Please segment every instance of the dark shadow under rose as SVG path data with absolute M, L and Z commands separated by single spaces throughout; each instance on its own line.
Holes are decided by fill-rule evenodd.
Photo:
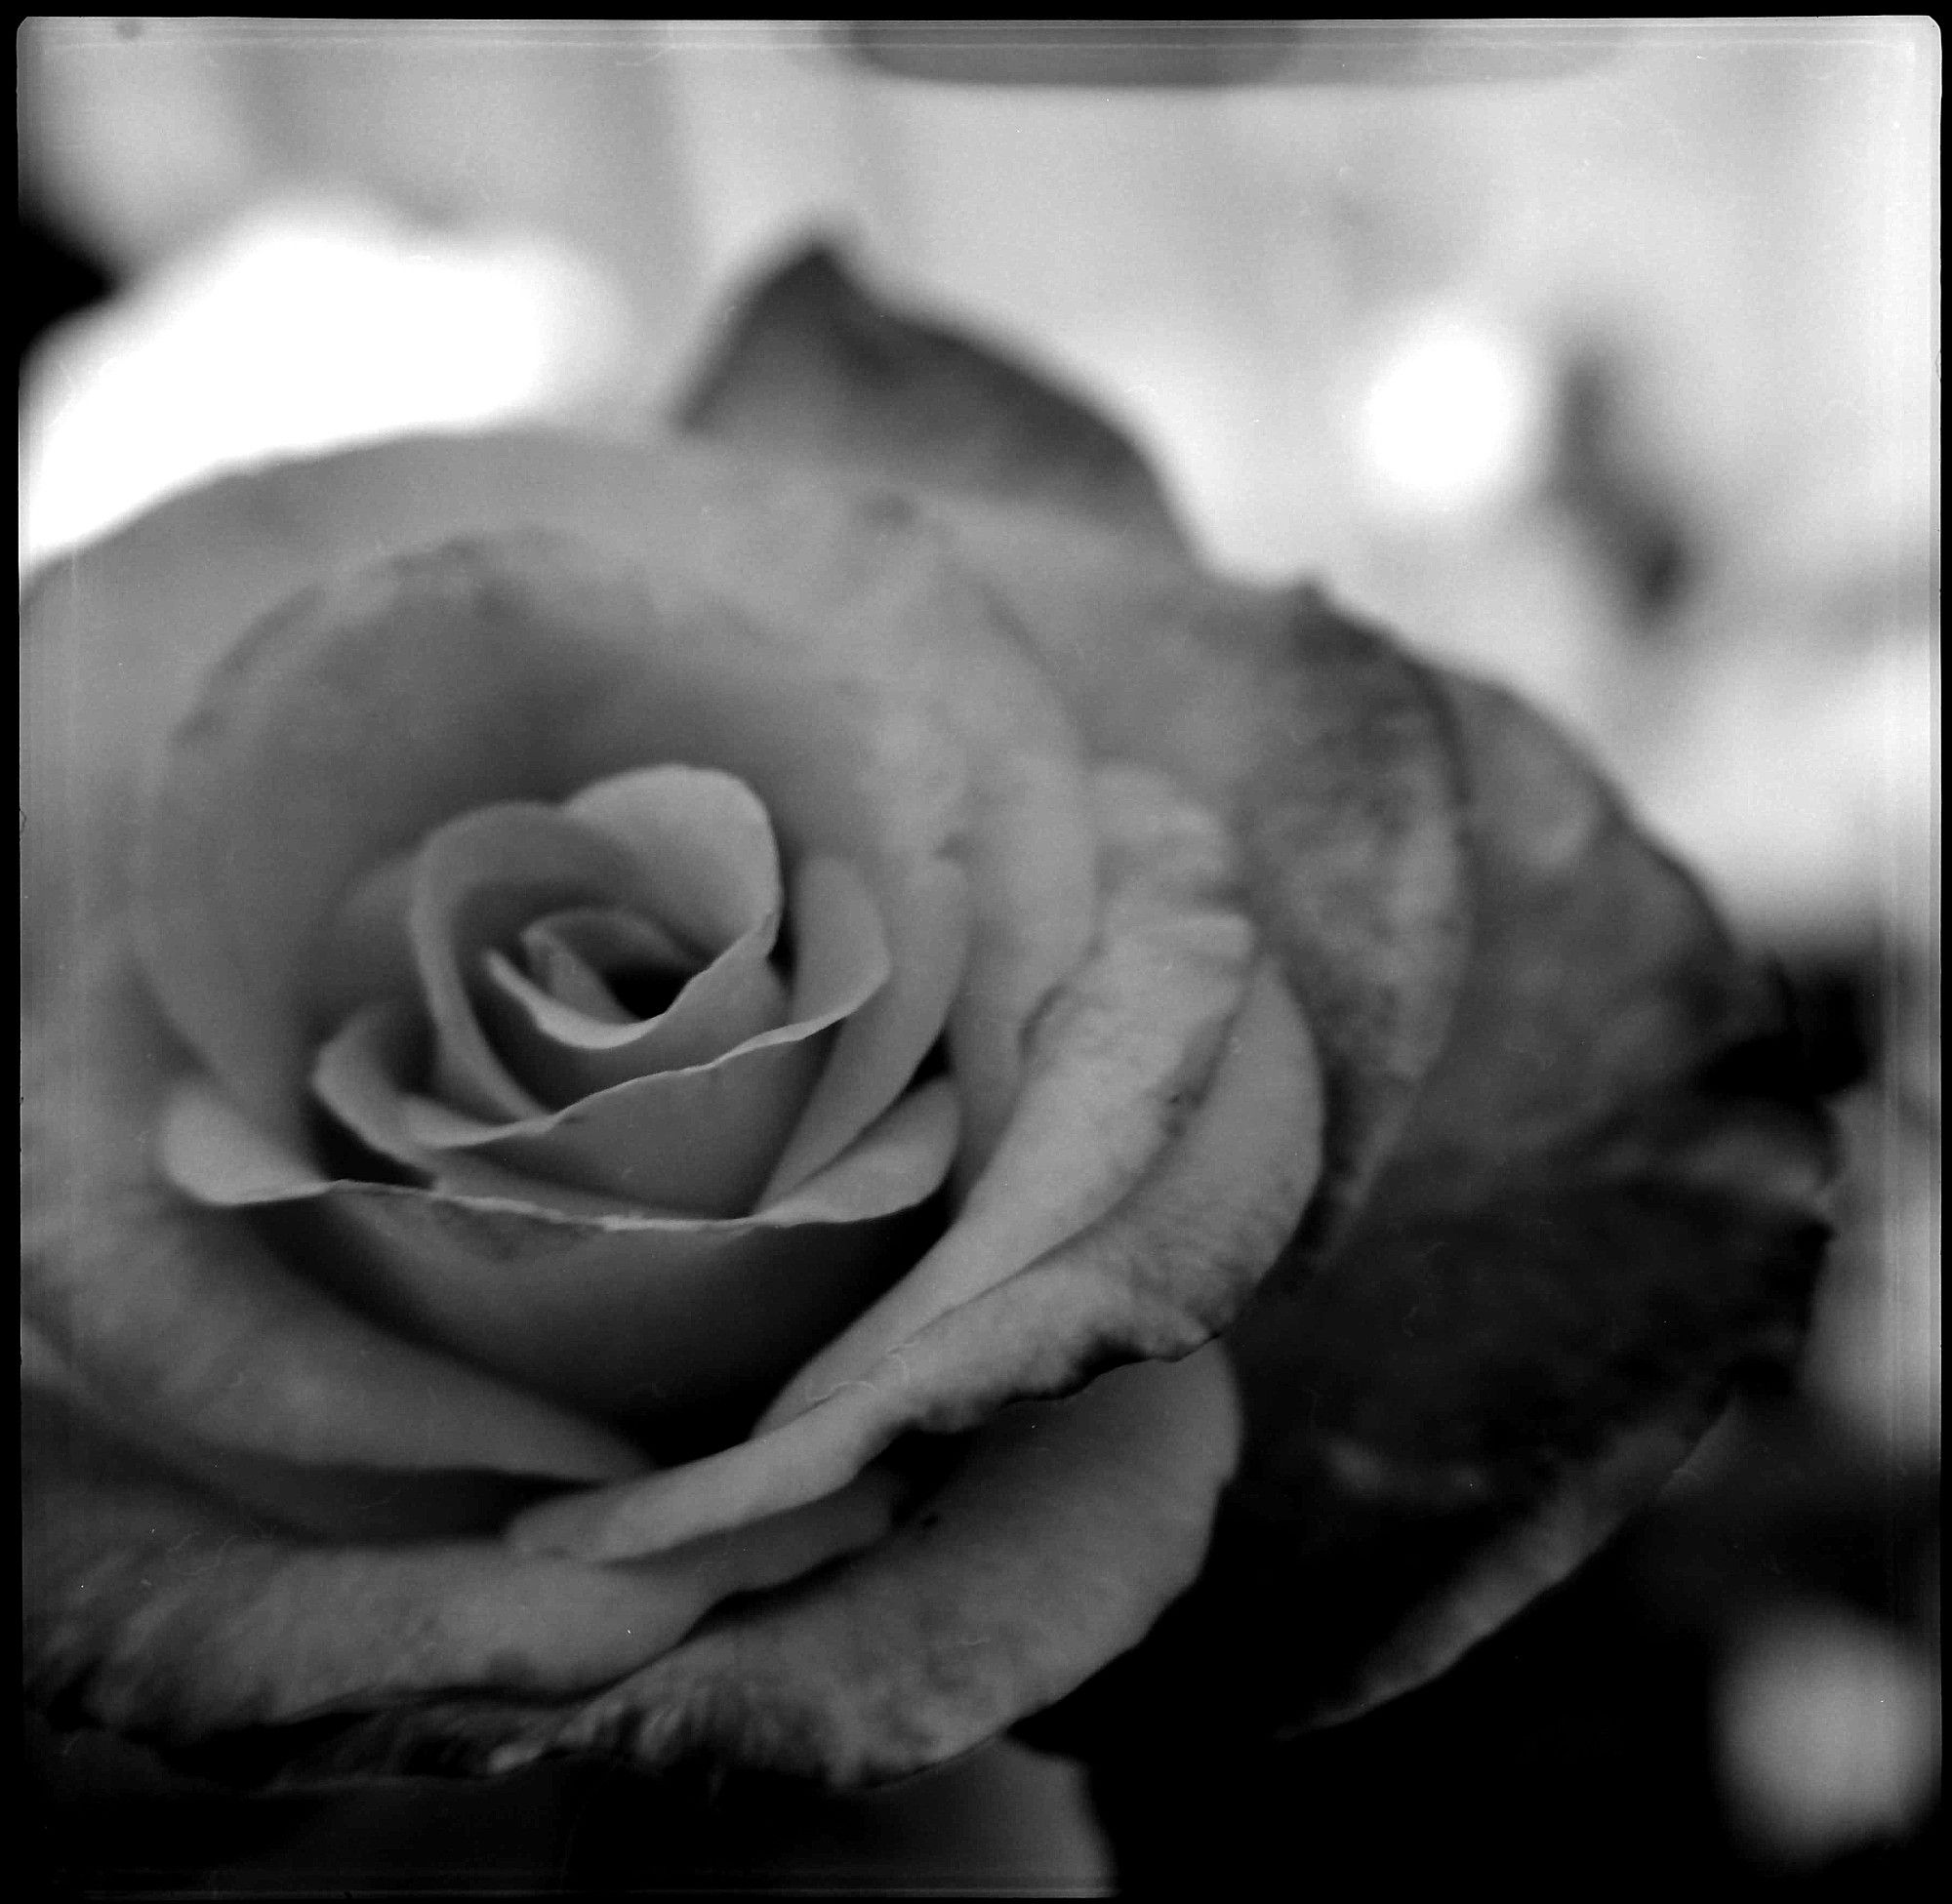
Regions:
M 1425 667 L 1308 592 L 1246 588 L 1200 570 L 1140 461 L 1109 426 L 996 358 L 882 310 L 816 253 L 759 291 L 686 409 L 687 445 L 639 450 L 534 436 L 398 443 L 226 483 L 173 505 L 41 583 L 30 609 L 39 830 L 30 833 L 29 1670 L 44 1700 L 189 1752 L 251 1736 L 266 1772 L 506 1768 L 552 1750 L 750 1764 L 850 1784 L 962 1752 L 1122 1660 L 1043 1722 L 1078 1748 L 1143 1738 L 1147 1681 L 1212 1679 L 1268 1731 L 1355 1710 L 1426 1678 L 1582 1558 L 1676 1466 L 1742 1368 L 1793 1343 L 1818 1242 L 1827 1139 L 1780 1050 L 1774 996 L 1581 762 L 1516 703 Z M 655 1472 L 656 1413 L 734 1396 L 753 1434 Z M 742 1068 L 792 1074 L 725 1114 L 726 1142 L 687 1148 Z M 154 797 L 137 790 L 172 720 L 201 698 Z M 323 1167 L 319 1112 L 369 1160 L 364 1176 Z M 615 975 L 663 975 L 649 1010 Z

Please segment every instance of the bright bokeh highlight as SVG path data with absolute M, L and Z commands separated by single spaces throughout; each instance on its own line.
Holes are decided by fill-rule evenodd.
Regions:
M 631 361 L 631 322 L 626 302 L 598 270 L 554 237 L 424 229 L 370 204 L 329 202 L 268 203 L 159 269 L 126 296 L 63 328 L 41 346 L 26 385 L 20 466 L 20 558 L 22 571 L 127 519 L 166 495 L 223 469 L 422 428 L 460 428 L 574 413 L 596 403 Z
M 1433 516 L 1482 510 L 1516 497 L 1536 473 L 1542 457 L 1546 406 L 1539 370 L 1522 342 L 1467 310 L 1439 308 L 1411 319 L 1379 354 L 1360 406 L 1358 463 L 1378 504 L 1395 515 Z

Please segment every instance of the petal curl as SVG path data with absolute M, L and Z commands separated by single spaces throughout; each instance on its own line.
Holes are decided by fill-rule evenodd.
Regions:
M 1056 987 L 1085 953 L 1093 925 L 1094 839 L 1086 762 L 1070 713 L 974 578 L 906 498 L 870 492 L 853 505 L 861 523 L 878 525 L 888 545 L 872 572 L 841 564 L 817 601 L 795 594 L 797 612 L 819 609 L 830 627 L 822 641 L 826 664 L 862 693 L 883 696 L 890 681 L 925 698 L 968 767 L 972 796 L 959 856 L 967 880 L 968 956 L 958 975 L 950 1033 L 954 1068 L 963 1100 L 965 1174 L 989 1156 L 1014 1104 L 1029 1026 Z M 816 569 L 813 551 L 777 559 L 791 545 L 822 528 L 783 494 L 759 506 L 712 518 L 720 539 L 713 563 L 791 584 Z M 867 1094 L 845 1035 L 821 1088 L 823 1113 Z M 770 1187 L 775 1195 L 824 1159 L 812 1114 Z M 911 1040 L 895 1048 L 912 1067 Z
M 791 831 L 793 847 L 857 858 L 900 935 L 910 889 L 941 876 L 963 818 L 962 763 L 919 709 L 866 705 L 718 604 L 693 603 L 680 581 L 650 594 L 630 568 L 534 541 L 494 549 L 453 549 L 378 571 L 296 604 L 234 653 L 174 746 L 152 811 L 142 876 L 145 959 L 171 1017 L 237 1101 L 291 1137 L 310 1043 L 334 1027 L 319 1023 L 317 968 L 330 922 L 349 883 L 459 812 L 508 799 L 551 802 L 650 758 L 707 760 L 752 785 Z M 906 1072 L 835 1145 L 836 1151 L 890 1101 Z M 917 1059 L 940 1025 L 915 1028 Z M 281 850 L 292 835 L 308 841 L 302 857 Z
M 1255 939 L 1239 902 L 1237 855 L 1224 828 L 1160 776 L 1125 765 L 1095 769 L 1093 792 L 1099 826 L 1101 881 L 1097 933 L 1089 957 L 1045 1005 L 1030 1041 L 1023 1085 L 999 1146 L 972 1186 L 945 1238 L 873 1308 L 795 1375 L 759 1425 L 763 1433 L 847 1382 L 865 1378 L 879 1359 L 938 1317 L 987 1292 L 1104 1215 L 1139 1179 L 1203 1091 L 1247 979 Z
M 1234 1318 L 1284 1245 L 1318 1178 L 1321 1110 L 1311 1043 L 1280 979 L 1266 963 L 1256 969 L 1207 1095 L 1153 1169 L 1099 1222 L 1008 1279 L 932 1320 L 850 1384 L 756 1438 L 663 1474 L 545 1502 L 513 1519 L 508 1536 L 524 1550 L 617 1560 L 682 1542 L 832 1492 L 905 1431 L 961 1432 L 1014 1399 L 1070 1393 L 1110 1363 L 1189 1356 Z
M 638 916 L 613 908 L 570 909 L 545 915 L 523 929 L 520 938 L 522 964 L 514 968 L 536 992 L 555 1003 L 613 1028 L 634 1024 L 636 1019 L 621 1004 L 609 980 L 612 973 L 634 968 L 668 972 L 681 971 L 685 962 L 684 950 L 667 934 Z
M 156 1175 L 151 1154 L 158 1114 L 185 1060 L 143 989 L 125 939 L 113 939 L 85 957 L 63 993 L 46 1002 L 27 1037 L 22 1309 L 86 1381 L 135 1417 L 169 1425 L 186 1438 L 282 1462 L 434 1471 L 475 1469 L 578 1480 L 626 1475 L 644 1465 L 640 1452 L 609 1431 L 378 1328 L 289 1270 L 231 1213 L 190 1207 Z
M 360 1009 L 322 1049 L 311 1079 L 320 1101 L 371 1149 L 437 1186 L 463 1190 L 483 1177 L 481 1166 L 526 1180 L 537 1207 L 575 1214 L 592 1207 L 586 1192 L 664 1214 L 724 1218 L 748 1213 L 775 1169 L 788 1139 L 805 1124 L 816 1080 L 834 1043 L 833 1029 L 854 1017 L 891 979 L 886 941 L 872 895 L 847 863 L 816 855 L 799 868 L 794 879 L 800 954 L 784 1023 L 748 1038 L 704 1064 L 627 1077 L 591 1092 L 556 1112 L 496 1123 L 469 1116 L 412 1088 L 412 1079 L 428 1069 L 421 1013 L 411 1004 L 394 999 Z M 508 837 L 508 822 L 522 809 L 489 809 L 434 835 L 428 853 L 456 838 Z M 592 1055 L 630 1070 L 662 1027 L 618 1027 L 618 1040 Z M 543 826 L 534 844 L 547 853 L 557 833 Z M 444 940 L 441 956 L 458 968 L 452 945 Z M 476 1027 L 482 1056 L 492 1057 Z M 449 1011 L 468 1009 L 464 996 Z
M 42 1700 L 69 1700 L 97 1722 L 178 1746 L 221 1732 L 371 1710 L 402 1698 L 473 1688 L 558 1700 L 604 1684 L 669 1650 L 722 1599 L 774 1586 L 883 1538 L 889 1523 L 892 1489 L 875 1476 L 810 1511 L 633 1568 L 599 1568 L 516 1560 L 496 1542 L 434 1541 L 403 1546 L 320 1546 L 293 1539 L 172 1476 L 53 1397 L 28 1390 L 22 1438 L 35 1488 L 26 1526 L 28 1683 Z
M 954 1093 L 941 1081 L 913 1093 L 799 1192 L 750 1217 L 716 1220 L 648 1214 L 628 1200 L 598 1198 L 568 1209 L 549 1185 L 477 1163 L 447 1192 L 327 1179 L 302 1154 L 282 1150 L 206 1085 L 180 1086 L 167 1109 L 165 1167 L 199 1201 L 283 1217 L 282 1248 L 359 1309 L 577 1408 L 669 1432 L 701 1410 L 746 1407 L 748 1419 L 787 1375 L 912 1263 L 930 1226 L 927 1204 L 948 1171 L 957 1133 Z
M 1231 822 L 1246 852 L 1251 910 L 1317 1035 L 1330 1108 L 1322 1185 L 1289 1276 L 1319 1258 L 1360 1209 L 1450 1030 L 1475 909 L 1463 844 L 1464 799 L 1443 698 L 1395 642 L 1342 614 L 1313 589 L 1264 590 L 1218 582 L 1145 548 L 1121 548 L 1022 510 L 971 506 L 956 510 L 954 540 L 984 572 L 1075 708 L 1095 753 L 1164 767 Z
M 442 1099 L 484 1118 L 521 1118 L 556 1107 L 681 1061 L 708 1064 L 744 1039 L 721 1033 L 698 1051 L 714 1005 L 743 1000 L 772 949 L 784 899 L 771 826 L 751 791 L 725 775 L 667 765 L 616 776 L 582 790 L 558 811 L 514 803 L 478 809 L 436 829 L 414 856 L 408 925 L 425 998 L 434 1027 L 433 1084 Z M 693 965 L 712 962 L 659 1017 L 630 1035 L 600 1025 L 581 1038 L 564 1038 L 545 995 L 525 1014 L 491 1009 L 506 994 L 529 1003 L 511 967 L 500 986 L 481 984 L 482 968 L 538 914 L 606 901 L 674 936 Z M 510 1034 L 504 1049 L 479 1021 L 483 1006 Z
M 1198 1570 L 1206 1546 L 1212 1502 L 1237 1450 L 1237 1416 L 1223 1361 L 1210 1351 L 1180 1363 L 1121 1367 L 1067 1401 L 1015 1408 L 972 1438 L 949 1479 L 876 1547 L 779 1593 L 723 1608 L 661 1662 L 566 1710 L 490 1698 L 405 1706 L 314 1747 L 294 1768 L 304 1778 L 375 1770 L 502 1772 L 553 1753 L 616 1755 L 648 1771 L 733 1764 L 849 1788 L 889 1780 L 946 1761 L 1054 1699 L 1139 1639 Z

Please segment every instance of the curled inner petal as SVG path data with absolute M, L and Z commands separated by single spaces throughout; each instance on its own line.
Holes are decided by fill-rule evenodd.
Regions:
M 511 1062 L 555 1108 L 649 1070 L 675 1070 L 703 1064 L 786 1022 L 788 988 L 769 963 L 770 947 L 757 932 L 745 935 L 695 974 L 681 957 L 661 956 L 631 914 L 585 914 L 578 924 L 603 918 L 612 941 L 640 940 L 631 956 L 611 958 L 600 966 L 580 956 L 557 920 L 540 921 L 521 935 L 530 972 L 497 951 L 487 954 L 482 1009 Z M 673 993 L 662 1010 L 641 1010 L 646 990 Z
M 1322 1109 L 1314 1044 L 1280 977 L 1266 960 L 1256 966 L 1206 1097 L 1156 1165 L 1105 1217 L 1004 1282 L 942 1314 L 876 1362 L 865 1378 L 836 1389 L 791 1419 L 734 1447 L 646 1479 L 557 1498 L 525 1512 L 510 1524 L 509 1537 L 519 1549 L 613 1560 L 656 1551 L 837 1489 L 904 1431 L 956 1432 L 975 1425 L 1013 1399 L 1071 1392 L 1112 1361 L 1187 1356 L 1236 1317 L 1291 1235 L 1321 1173 Z
M 611 1027 L 637 1024 L 654 1013 L 629 1007 L 622 1001 L 630 977 L 646 974 L 669 976 L 688 973 L 692 962 L 685 949 L 666 930 L 621 908 L 587 908 L 549 914 L 525 927 L 519 936 L 521 966 L 508 968 L 547 999 Z
M 475 1117 L 414 1089 L 415 1036 L 411 1015 L 396 1004 L 369 1007 L 325 1046 L 313 1083 L 326 1104 L 375 1150 L 426 1175 L 437 1177 L 456 1156 L 480 1159 L 534 1178 L 628 1198 L 664 1211 L 726 1217 L 751 1208 L 807 1103 L 836 1026 L 851 1017 L 888 982 L 890 962 L 872 894 L 847 863 L 815 857 L 794 875 L 801 945 L 786 1024 L 758 1033 L 705 1064 L 630 1075 L 556 1112 L 498 1122 Z M 659 1023 L 631 1028 L 601 1057 L 624 1064 L 648 1041 L 655 1059 Z
M 487 1035 L 475 1010 L 472 982 L 487 952 L 508 941 L 541 910 L 635 893 L 634 867 L 623 849 L 543 806 L 506 802 L 465 815 L 430 834 L 415 861 L 409 926 L 422 993 L 433 1033 L 432 1083 L 442 1099 L 480 1117 L 501 1120 L 533 1116 L 547 1110 L 541 1098 L 513 1074 Z
M 832 1033 L 887 983 L 891 965 L 874 894 L 847 862 L 812 854 L 794 873 L 796 961 L 791 992 L 771 963 L 784 911 L 777 847 L 766 812 L 751 791 L 727 774 L 670 765 L 609 777 L 557 809 L 505 802 L 452 821 L 428 838 L 412 867 L 407 923 L 431 1033 L 425 1052 L 411 1013 L 397 998 L 364 1006 L 325 1044 L 313 1074 L 314 1092 L 369 1147 L 428 1181 L 466 1182 L 468 1160 L 659 1209 L 726 1217 L 752 1207 L 797 1127 L 828 1055 Z M 628 979 L 664 980 L 663 1009 L 630 1010 Z M 353 911 L 368 917 L 400 886 L 390 873 L 384 884 L 354 890 Z

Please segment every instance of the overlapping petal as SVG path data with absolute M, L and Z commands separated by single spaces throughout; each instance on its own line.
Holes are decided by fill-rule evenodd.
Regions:
M 30 839 L 29 881 L 55 949 L 36 969 L 38 1237 L 27 1289 L 47 1352 L 37 1681 L 116 1722 L 181 1739 L 329 1710 L 353 1717 L 312 1768 L 496 1769 L 554 1749 L 741 1761 L 845 1782 L 900 1774 L 976 1743 L 1132 1645 L 1199 1566 L 1237 1444 L 1222 1329 L 1247 1404 L 1244 1462 L 1208 1573 L 1131 1666 L 1090 1689 L 1142 1750 L 1146 1674 L 1240 1688 L 1267 1725 L 1349 1711 L 1429 1673 L 1578 1558 L 1677 1459 L 1742 1359 L 1779 1345 L 1807 1282 L 1822 1147 L 1792 1079 L 1760 1072 L 1769 1007 L 1698 901 L 1566 756 L 1502 703 L 1435 675 L 1310 592 L 1243 588 L 1199 573 L 1139 458 L 1079 407 L 972 347 L 885 312 L 814 259 L 756 296 L 686 413 L 705 444 L 652 451 L 536 436 L 394 444 L 227 483 L 173 505 L 42 583 L 27 660 L 42 712 L 27 763 L 50 832 Z M 671 1218 L 508 1148 L 509 1129 L 573 1114 L 577 1066 L 642 1038 L 605 972 L 708 951 L 599 886 L 550 897 L 492 948 L 464 1001 L 528 1100 L 473 1108 L 489 1139 L 414 1109 L 440 1057 L 371 1006 L 414 972 L 407 866 L 423 839 L 475 807 L 563 801 L 658 758 L 737 778 L 772 815 L 793 868 L 854 867 L 886 938 L 885 981 L 854 1001 L 748 1216 Z M 178 1475 L 294 1527 L 353 1540 L 376 1477 L 519 1483 L 590 1483 L 529 1505 L 506 1543 L 293 1549 L 116 1447 L 133 1436 Z M 813 1319 L 750 1403 L 777 1402 L 752 1439 L 663 1471 L 590 1415 L 702 1404 L 746 1314 L 750 1357 L 797 1301 Z M 779 1235 L 906 1225 L 955 1153 L 956 1218 L 910 1286 L 772 1262 Z M 349 1182 L 322 1168 L 305 1093 L 317 1051 L 344 1031 L 331 1093 L 409 1183 Z M 883 1538 L 877 1456 L 933 1436 L 942 1476 Z M 132 791 L 203 669 L 252 626 L 170 756 L 159 800 Z M 130 978 L 130 892 L 117 867 L 139 811 L 148 827 L 136 921 L 162 1016 Z M 775 1036 L 774 1001 L 734 988 L 735 1048 Z M 158 1120 L 199 1209 L 158 1186 L 143 1148 Z M 270 1209 L 312 1241 L 314 1282 L 265 1243 Z M 718 1596 L 791 1578 L 672 1644 Z M 910 1088 L 946 1033 L 951 1078 Z
M 183 1749 L 220 1742 L 225 1733 L 308 1720 L 289 1760 L 254 1753 L 252 1775 L 308 1780 L 360 1773 L 506 1770 L 546 1751 L 614 1752 L 648 1767 L 733 1761 L 834 1783 L 867 1783 L 938 1763 L 1071 1688 L 1098 1661 L 1131 1643 L 1199 1568 L 1216 1491 L 1235 1451 L 1236 1414 L 1226 1373 L 1210 1356 L 1178 1365 L 1134 1369 L 1068 1402 L 1022 1412 L 976 1444 L 923 1511 L 881 1541 L 891 1495 L 874 1476 L 809 1511 L 627 1568 L 516 1559 L 490 1543 L 320 1549 L 284 1540 L 54 1405 L 29 1399 L 35 1476 L 27 1530 L 32 1690 L 77 1703 L 101 1722 Z M 631 1664 L 663 1653 L 714 1602 L 788 1578 L 799 1584 L 727 1612 L 646 1675 Z M 853 1551 L 855 1560 L 816 1571 L 810 1563 Z
M 36 1691 L 78 1697 L 98 1721 L 170 1743 L 191 1743 L 225 1730 L 285 1723 L 473 1686 L 558 1699 L 602 1685 L 670 1648 L 721 1599 L 785 1582 L 886 1535 L 894 1495 L 886 1479 L 874 1477 L 804 1513 L 633 1568 L 590 1568 L 550 1561 L 517 1563 L 493 1540 L 325 1545 L 306 1542 L 187 1482 L 51 1394 L 29 1385 L 26 1398 L 32 1504 L 26 1527 L 28 1563 L 41 1590 L 29 1619 L 30 1682 Z
M 1110 1365 L 1191 1355 L 1239 1316 L 1293 1230 L 1317 1179 L 1320 1098 L 1309 1036 L 1275 970 L 1263 962 L 1248 985 L 1206 1096 L 1150 1169 L 1106 1215 L 991 1288 L 977 1287 L 873 1360 L 865 1373 L 743 1442 L 662 1474 L 557 1497 L 513 1520 L 509 1537 L 524 1551 L 614 1560 L 655 1552 L 818 1498 L 841 1485 L 904 1432 L 959 1433 L 978 1426 L 1014 1399 L 1070 1393 Z
M 448 1019 L 466 1019 L 470 1073 L 484 1081 L 471 1092 L 456 1085 L 458 1063 L 441 1066 L 438 1020 L 430 1030 L 414 999 L 389 998 L 359 1009 L 320 1050 L 311 1084 L 322 1103 L 376 1152 L 437 1184 L 461 1185 L 475 1161 L 533 1178 L 535 1198 L 548 1208 L 556 1183 L 671 1213 L 728 1218 L 751 1210 L 803 1114 L 833 1041 L 832 1033 L 888 983 L 887 949 L 871 894 L 845 862 L 814 857 L 796 876 L 801 949 L 792 994 L 782 1001 L 777 1023 L 696 1064 L 663 1068 L 662 1020 L 612 1027 L 578 1013 L 559 1037 L 546 1020 L 531 1038 L 489 1037 L 461 984 L 454 934 L 441 935 L 449 976 Z M 516 1072 L 534 1083 L 551 1079 L 569 1101 L 553 1112 L 526 1093 Z M 471 1115 L 456 1104 L 492 1104 L 499 1087 L 502 1115 Z M 456 836 L 449 828 L 428 842 L 429 859 Z M 549 854 L 558 837 L 545 826 L 536 844 Z M 473 832 L 493 809 L 455 824 Z M 498 1054 L 515 1046 L 512 1070 Z
M 907 1268 L 932 1228 L 926 1203 L 945 1179 L 957 1135 L 954 1093 L 940 1083 L 910 1094 L 853 1146 L 791 1195 L 751 1216 L 714 1220 L 654 1215 L 620 1197 L 591 1197 L 569 1209 L 553 1186 L 476 1163 L 455 1174 L 456 1188 L 428 1192 L 326 1176 L 300 1154 L 281 1150 L 208 1086 L 182 1086 L 165 1110 L 163 1165 L 174 1183 L 213 1208 L 284 1213 L 281 1241 L 288 1255 L 355 1307 L 583 1411 L 636 1422 L 647 1435 L 709 1406 L 756 1409 L 767 1394 Z
M 141 981 L 126 935 L 76 952 L 58 1010 L 44 1010 L 29 1029 L 24 1064 L 22 1311 L 63 1363 L 135 1424 L 290 1470 L 349 1469 L 421 1473 L 486 1471 L 562 1480 L 616 1478 L 643 1467 L 643 1453 L 613 1432 L 446 1357 L 430 1353 L 357 1316 L 279 1259 L 262 1237 L 228 1214 L 188 1204 L 157 1174 L 152 1158 L 160 1116 L 185 1060 Z

